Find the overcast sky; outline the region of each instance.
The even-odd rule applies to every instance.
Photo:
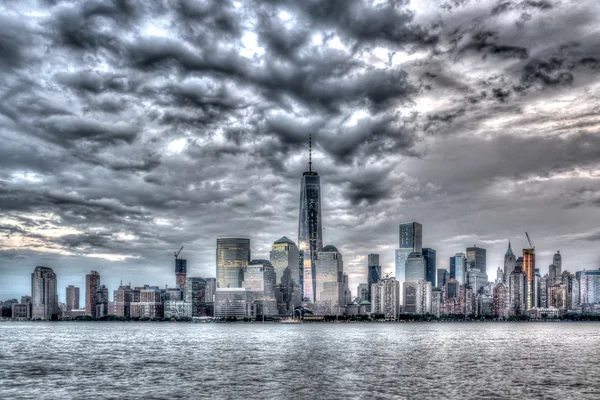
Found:
[[[448,268],[448,257],[472,245],[486,247],[491,280],[502,261],[509,237],[517,254],[526,246],[525,231],[529,232],[537,250],[537,264],[544,275],[556,249],[563,254],[563,268],[573,271],[600,267],[600,137],[599,133],[600,1],[537,1],[433,0],[368,2],[352,1],[275,1],[263,2],[125,1],[12,1],[0,6],[0,300],[30,294],[30,275],[37,264],[52,267],[58,275],[61,302],[66,284],[85,286],[85,274],[96,269],[112,293],[122,279],[133,284],[174,285],[174,252],[183,245],[189,276],[214,277],[216,237],[224,236],[250,237],[253,258],[267,258],[271,244],[284,235],[297,242],[300,178],[307,165],[308,134],[313,134],[313,166],[321,177],[324,244],[333,244],[342,252],[352,291],[366,279],[366,254],[378,252],[385,271],[392,271],[400,222],[417,221],[423,224],[424,246],[436,248],[439,268]]]

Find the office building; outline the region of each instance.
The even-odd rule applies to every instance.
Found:
[[[80,307],[80,288],[70,285],[66,289],[66,299],[65,310],[68,312],[72,310],[78,310]]]
[[[421,280],[425,280],[426,276],[426,262],[422,254],[417,252],[412,252],[414,253],[410,253],[405,263],[405,282],[417,282]]]
[[[530,248],[528,249],[523,249],[523,262],[522,267],[523,271],[527,276],[527,299],[526,304],[528,309],[536,307],[535,286],[535,248]]]
[[[462,253],[456,253],[454,257],[450,257],[450,278],[458,281],[461,286],[467,283],[467,279],[466,275],[467,269],[466,270],[467,264],[466,266],[467,261],[465,255]]]
[[[441,308],[441,315],[463,315],[467,313],[466,298],[466,290],[464,285],[461,285],[459,281],[451,277],[446,283],[443,294],[443,300]]]
[[[510,241],[509,240],[508,248],[505,254],[504,259],[504,282],[506,286],[509,286],[510,276],[516,265],[516,257],[512,250]]]
[[[404,313],[410,313],[423,314],[431,312],[432,288],[431,282],[422,280],[418,281],[409,281],[403,282],[403,292],[404,298],[403,302],[404,306],[403,309]]]
[[[164,318],[173,318],[177,319],[190,318],[192,317],[192,304],[181,300],[168,300],[164,302]]]
[[[250,318],[255,318],[255,312],[253,298],[249,290],[242,288],[218,288],[215,292],[214,313],[215,318],[235,318],[239,319]]]
[[[100,274],[96,271],[92,271],[86,275],[86,315],[90,316],[93,318],[97,318],[97,291],[100,286]]]
[[[187,277],[185,284],[184,299],[185,303],[189,304],[190,314],[191,317],[203,317],[212,315],[212,306],[209,305],[208,298],[208,284],[205,279],[198,277]],[[178,304],[172,304],[171,307],[175,307],[177,313],[180,308]]]
[[[485,273],[480,271],[481,270],[474,268],[470,268],[467,273],[467,285],[471,288],[475,295],[484,293],[484,289],[488,282],[488,277]]]
[[[286,237],[283,237],[274,242],[271,248],[269,260],[274,269],[276,276],[276,295],[279,314],[286,315],[293,313],[294,308],[302,303],[302,289],[300,285],[300,265],[299,250],[295,243]]]
[[[538,307],[541,308],[547,308],[548,306],[547,296],[550,279],[549,274],[546,274],[540,278],[540,284],[538,296]]]
[[[213,303],[214,301],[214,294],[216,290],[217,287],[216,278],[205,278],[205,279],[207,283],[207,290],[206,299],[207,303]]]
[[[316,254],[323,248],[321,206],[321,197],[320,178],[317,172],[313,171],[312,166],[312,147],[311,138],[309,138],[309,157],[308,170],[304,172],[301,181],[301,186],[299,215],[298,247],[301,252],[303,261],[303,294],[306,301],[311,302],[316,301],[315,259]]]
[[[525,315],[525,313],[528,308],[528,297],[529,299],[528,291],[529,289],[527,276],[520,265],[516,265],[511,274],[509,287],[510,293],[510,316],[516,316]]]
[[[368,254],[367,273],[367,289],[368,293],[367,297],[363,298],[361,296],[361,293],[357,293],[362,300],[366,300],[371,301],[372,291],[372,285],[380,281],[382,277],[381,270],[381,266],[379,262],[379,254]]]
[[[176,283],[176,287],[180,289],[182,293],[185,291],[185,285],[187,274],[187,260],[175,257],[175,271]]]
[[[383,314],[386,320],[396,320],[398,315],[400,312],[400,283],[393,277],[388,277],[380,280],[379,282],[372,285],[371,294],[372,295],[371,310],[373,314]]]
[[[510,309],[510,295],[507,284],[499,283],[494,286],[493,291],[492,298],[492,316],[495,318],[508,318]]]
[[[244,238],[217,238],[217,245],[216,256],[217,288],[241,288],[243,280],[243,271],[250,261],[250,239]]]
[[[487,275],[486,258],[486,249],[475,246],[466,248],[467,269],[479,269],[482,273]]]
[[[268,260],[252,260],[244,271],[244,277],[243,286],[250,294],[254,303],[254,308],[256,311],[256,318],[278,315],[277,303],[275,295],[276,279],[274,268]]]
[[[108,288],[104,285],[100,285],[96,292],[96,317],[100,317],[108,315],[109,297]]]
[[[560,276],[562,273],[562,257],[559,250],[558,252],[554,254],[553,259],[553,265],[555,265],[556,271],[556,277]]]
[[[439,269],[438,268],[437,273],[436,287],[442,290],[444,289],[446,282],[450,279],[450,275],[447,269]]]
[[[357,286],[357,297],[359,301],[361,301],[365,300],[370,301],[369,298],[370,297],[369,293],[368,284],[364,283],[362,283]]]
[[[596,304],[600,303],[600,269],[596,270],[587,270],[579,271],[577,274],[579,278],[579,302],[582,304]]]
[[[436,272],[437,268],[436,255],[436,250],[429,248],[422,248],[422,254],[425,260],[426,266],[426,274],[425,279],[433,285],[431,286],[435,286],[436,282]]]
[[[32,294],[31,317],[34,319],[51,319],[53,315],[59,316],[57,285],[57,277],[51,268],[41,266],[37,266],[31,276]]]
[[[422,225],[416,222],[407,222],[399,225],[399,247],[395,253],[395,265],[396,279],[400,282],[405,282],[405,272],[406,260],[410,254],[414,252],[421,253],[422,251]]]
[[[328,245],[316,254],[315,262],[316,300],[318,313],[323,313],[331,315],[335,314],[339,314],[341,308],[346,306],[343,264],[342,256],[335,246]]]

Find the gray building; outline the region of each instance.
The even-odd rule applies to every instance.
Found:
[[[357,286],[357,296],[359,300],[360,301],[366,300],[370,302],[369,297],[370,297],[369,293],[368,284],[364,283],[362,283]]]
[[[395,253],[395,268],[396,278],[399,282],[403,282],[405,279],[405,272],[406,260],[411,253],[415,252],[422,253],[422,225],[416,222],[407,222],[399,225],[399,247]]]
[[[504,282],[508,287],[510,280],[510,276],[516,265],[516,257],[512,250],[510,241],[509,240],[508,248],[505,254],[504,259],[504,269],[503,267],[504,275]]]
[[[485,288],[488,282],[488,275],[478,269],[472,269],[474,268],[468,270],[467,275],[467,282],[469,286],[472,290],[475,295],[479,294],[483,294]]]
[[[316,301],[315,259],[316,255],[323,247],[322,230],[320,177],[312,168],[312,147],[311,138],[309,138],[309,157],[308,170],[304,172],[301,181],[299,216],[298,247],[301,252],[303,263],[303,294],[305,299],[310,302]]]
[[[372,254],[374,253],[368,255],[367,272],[367,288],[368,294],[366,298],[361,298],[361,300],[366,300],[371,301],[371,293],[372,285],[380,281],[382,277],[381,266],[379,260],[379,254]],[[362,293],[358,293],[359,298]]]
[[[510,315],[513,316],[524,315],[527,308],[528,288],[527,277],[521,266],[517,265],[513,270],[510,277],[509,292],[510,290]]]
[[[184,299],[185,303],[189,304],[190,317],[203,317],[212,315],[212,308],[209,304],[208,299],[208,284],[205,279],[198,277],[186,277],[184,288]],[[180,305],[176,303],[170,305],[176,308],[174,309],[179,311]],[[165,303],[165,313],[167,311]]]
[[[244,271],[244,276],[243,287],[248,290],[254,302],[254,308],[256,311],[256,318],[278,315],[277,303],[275,295],[276,279],[274,268],[268,260],[252,260]]]
[[[243,279],[243,271],[250,261],[251,257],[250,248],[250,239],[244,238],[217,238],[216,260],[217,284],[217,288],[241,288]]]
[[[108,288],[104,285],[100,285],[96,291],[96,313],[95,317],[99,317],[103,316],[108,315],[109,295]]]
[[[215,318],[236,318],[240,319],[247,318],[255,318],[255,310],[253,306],[253,297],[250,292],[250,291],[244,288],[219,288],[215,291],[214,314]]]
[[[429,282],[434,286],[436,283],[436,272],[437,268],[436,255],[436,251],[431,248],[422,248],[422,254],[425,260],[426,266],[426,273],[425,280]]]
[[[276,297],[278,305],[279,314],[283,314],[287,315],[293,313],[294,308],[302,303],[302,289],[300,285],[300,265],[299,250],[295,243],[286,237],[283,237],[273,243],[270,253],[270,263],[273,265],[276,276]]]
[[[577,272],[578,279],[579,283],[579,302],[582,304],[596,304],[600,303],[600,269],[596,270],[585,270]]]
[[[80,288],[70,285],[66,289],[66,300],[65,309],[66,311],[77,310],[80,308]]]
[[[475,246],[466,248],[467,269],[479,269],[482,273],[487,274],[486,259],[486,249]]]
[[[410,253],[406,261],[405,272],[405,282],[417,282],[425,279],[426,275],[426,262],[422,254],[418,252]]]
[[[462,253],[456,253],[456,255],[450,258],[450,278],[458,281],[461,286],[467,283],[467,278],[466,274],[467,268],[467,261],[465,255]]]
[[[340,308],[346,306],[343,264],[342,256],[334,245],[326,245],[321,251],[317,253],[315,260],[316,282],[316,301],[318,313],[332,314],[340,314]]]
[[[442,290],[444,290],[445,285],[448,280],[450,279],[450,275],[447,269],[439,269],[438,268],[437,273],[436,287]]]
[[[32,298],[32,308],[31,315],[33,319],[51,319],[53,315],[59,316],[57,285],[57,277],[51,268],[41,266],[37,266],[31,276]]]
[[[372,295],[371,310],[373,314],[383,314],[386,320],[396,320],[400,311],[400,283],[393,277],[387,277],[372,285]]]
[[[563,271],[562,270],[562,257],[559,250],[558,252],[554,254],[553,259],[553,263],[556,267],[556,275],[557,277],[561,275]]]

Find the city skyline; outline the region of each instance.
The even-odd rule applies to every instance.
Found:
[[[121,281],[173,287],[173,253],[183,246],[188,276],[216,277],[215,238],[244,236],[251,239],[253,259],[267,259],[273,242],[284,236],[297,242],[299,181],[306,168],[307,137],[313,136],[313,165],[321,179],[323,245],[334,245],[342,255],[352,290],[366,281],[367,254],[379,253],[383,276],[393,270],[398,224],[415,220],[424,225],[422,246],[436,250],[437,268],[448,268],[448,258],[474,245],[486,249],[489,280],[503,264],[509,238],[518,258],[528,246],[526,230],[536,245],[536,267],[545,275],[558,249],[564,257],[563,270],[598,269],[599,168],[600,150],[593,92],[598,87],[595,21],[600,5],[594,2],[506,2],[501,8],[495,1],[443,3],[422,0],[394,7],[356,2],[309,7],[289,1],[272,8],[261,3],[216,3],[205,8],[186,2],[172,9],[165,5],[49,5],[25,1],[1,7],[0,63],[3,80],[0,124],[0,299],[17,298],[30,291],[30,273],[37,265],[51,267],[58,277],[59,300],[65,302],[65,286],[85,287],[85,275],[94,269],[111,292]]]

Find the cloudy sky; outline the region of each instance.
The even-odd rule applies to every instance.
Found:
[[[365,280],[366,254],[380,252],[384,269],[391,272],[400,222],[416,220],[424,225],[424,245],[438,250],[438,268],[448,267],[448,257],[474,244],[488,249],[488,272],[500,267],[509,237],[516,253],[526,246],[525,231],[529,232],[538,252],[537,263],[544,274],[555,250],[562,250],[564,267],[571,271],[600,267],[600,142],[598,113],[600,104],[600,1],[486,0],[310,1],[39,1],[2,2],[0,11],[0,300],[30,293],[30,274],[36,265],[50,266],[58,273],[61,302],[66,284],[84,285],[87,271],[97,269],[112,293],[121,279],[132,284],[174,285],[173,252],[183,245],[190,276],[215,276],[215,246],[217,236],[251,237],[253,258],[267,258],[271,243],[284,235],[297,241],[300,178],[307,165],[308,134],[314,135],[314,167],[322,177],[324,243],[338,246],[353,290]]]

